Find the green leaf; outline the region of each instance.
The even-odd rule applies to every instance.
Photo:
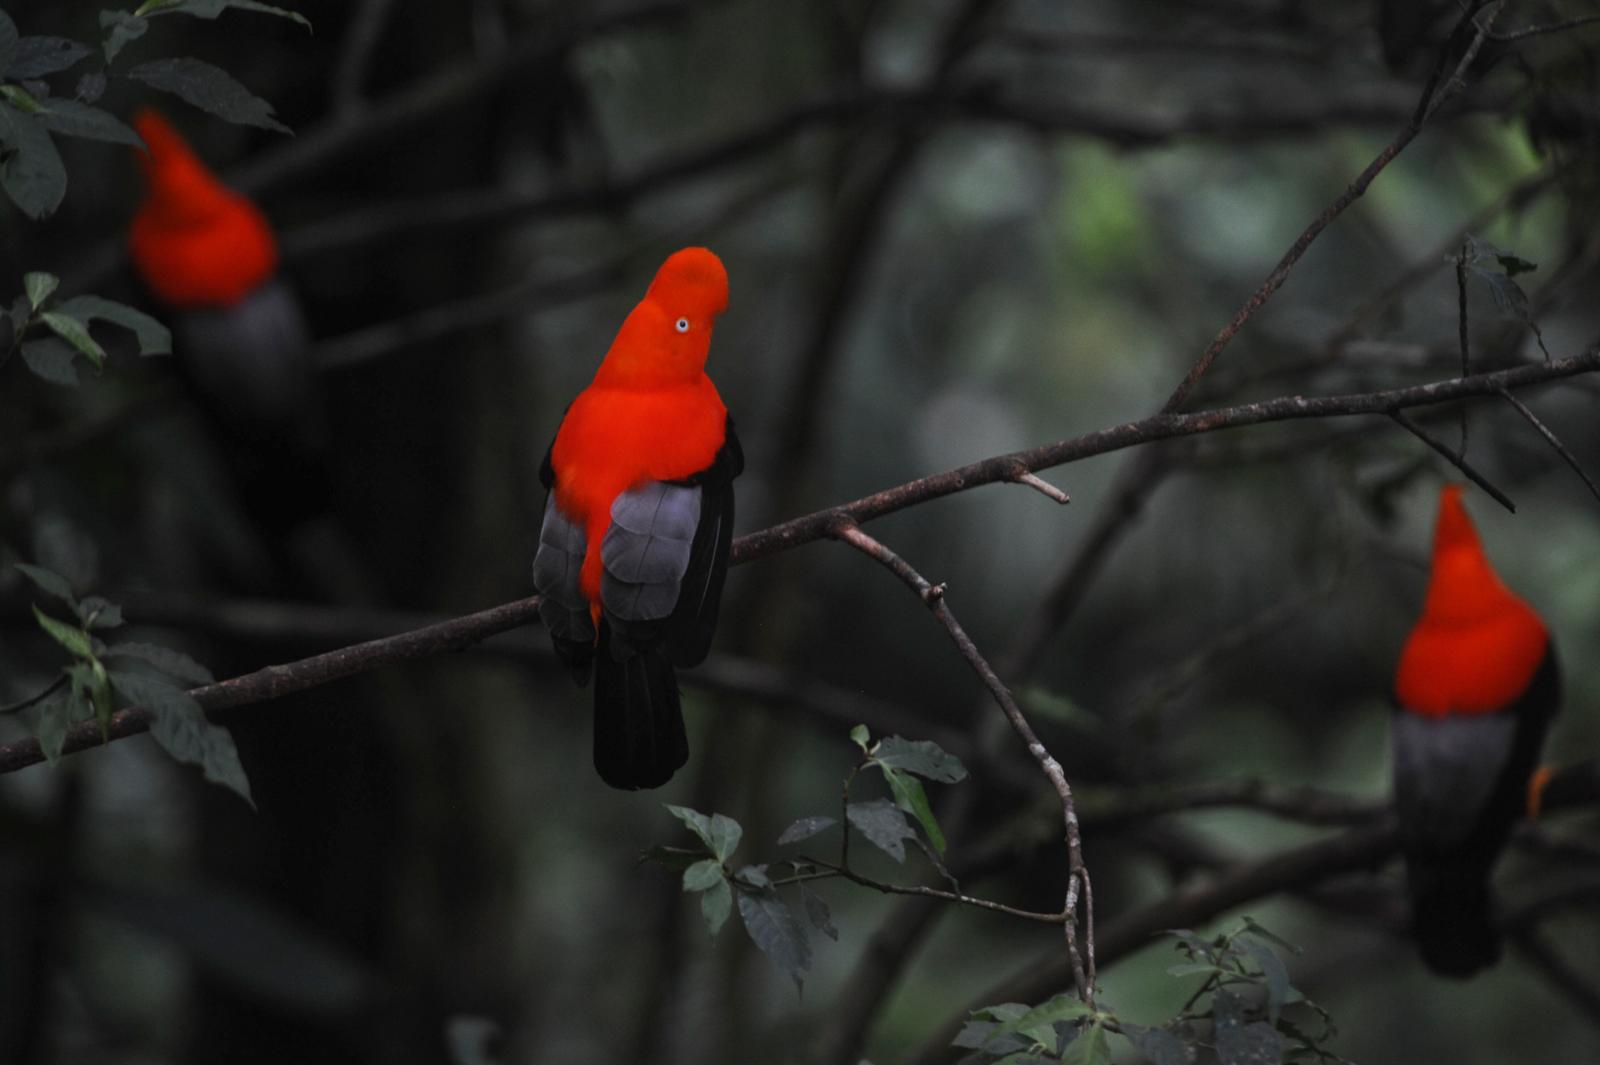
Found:
[[[89,715],[88,699],[62,692],[51,696],[35,707],[35,736],[48,763],[52,766],[58,764],[70,726],[76,721]]]
[[[839,938],[839,932],[832,923],[830,910],[825,900],[802,881],[799,886],[802,902],[811,926],[826,935],[836,943]]]
[[[47,615],[34,605],[33,612],[41,628],[70,653],[79,658],[88,658],[91,653],[90,639],[87,633],[81,629],[67,624]]]
[[[1191,962],[1172,966],[1167,969],[1167,976],[1180,977],[1202,974],[1223,974],[1227,972],[1214,963],[1208,962]]]
[[[682,880],[683,891],[689,893],[705,891],[724,881],[724,873],[720,862],[714,859],[704,859],[690,866],[684,873]]]
[[[1062,993],[1038,1006],[1034,1007],[1006,1022],[999,1029],[1000,1033],[1022,1032],[1040,1042],[1047,1042],[1034,1033],[1038,1028],[1048,1031],[1055,1023],[1075,1021],[1090,1015],[1093,1010],[1072,994]]]
[[[1239,939],[1240,945],[1260,969],[1267,991],[1267,1006],[1268,1020],[1275,1024],[1284,1005],[1293,1000],[1292,996],[1296,994],[1284,963],[1268,945],[1246,936]]]
[[[701,910],[710,934],[714,937],[725,924],[732,910],[733,898],[731,886],[723,879],[701,894]]]
[[[896,735],[880,740],[872,754],[872,759],[880,764],[940,782],[953,783],[965,779],[968,774],[959,759],[949,754],[932,741],[924,740],[910,741]]]
[[[50,383],[70,387],[78,387],[79,380],[74,363],[78,353],[75,349],[55,336],[24,341],[20,348],[24,363],[35,376]]]
[[[706,841],[717,859],[724,862],[729,859],[737,847],[742,837],[742,827],[734,820],[719,813],[714,813],[709,821],[709,837]]]
[[[85,73],[80,77],[75,90],[76,97],[84,103],[92,104],[102,97],[107,86],[107,76],[104,70],[92,70]]]
[[[105,350],[90,336],[86,323],[66,313],[58,310],[42,312],[39,319],[62,339],[89,358],[97,368],[104,366]]]
[[[104,657],[131,659],[146,664],[178,680],[191,685],[201,685],[215,683],[215,678],[209,669],[182,652],[163,646],[139,642],[124,642],[108,646],[103,653]]]
[[[252,0],[148,0],[139,10],[139,14],[158,14],[181,13],[205,19],[216,19],[228,8],[273,15],[292,20],[311,30],[312,26],[310,21],[296,12]]]
[[[17,80],[34,79],[69,69],[91,53],[91,49],[80,43],[66,38],[51,36],[27,36],[20,39],[15,58],[6,74]]]
[[[1049,1059],[1030,1049],[1009,1054],[995,1061],[993,1065],[1035,1065],[1049,1060]]]
[[[850,730],[849,736],[852,741],[865,752],[869,749],[870,735],[867,727],[863,724],[859,724]]]
[[[18,57],[20,36],[14,22],[4,11],[0,9],[0,74],[19,78],[24,75],[12,74],[12,69]]]
[[[0,97],[14,106],[21,112],[31,115],[36,115],[41,110],[41,106],[35,96],[22,86],[10,84],[0,84]]]
[[[1096,1022],[1083,1029],[1068,1045],[1059,1060],[1064,1065],[1112,1065],[1113,1061],[1105,1028],[1101,1023]]]
[[[45,568],[24,563],[16,563],[15,568],[31,581],[39,589],[71,606],[76,613],[77,605],[69,580],[59,574]]]
[[[712,850],[710,838],[710,819],[704,815],[690,808],[668,804],[664,804],[666,809],[685,824],[706,846],[708,850]]]
[[[763,865],[747,865],[740,868],[733,878],[739,884],[758,889],[766,889],[771,887],[771,881],[766,871],[768,866]]]
[[[1282,1036],[1270,1025],[1260,1021],[1246,1023],[1246,1007],[1244,1001],[1232,991],[1220,989],[1212,996],[1212,1009],[1214,1021],[1214,1044],[1220,1065],[1280,1065],[1283,1054]]]
[[[937,853],[942,856],[946,849],[946,840],[934,815],[924,789],[920,781],[914,777],[885,765],[880,767],[891,789],[896,805],[903,811],[916,817],[929,841]]]
[[[1281,948],[1295,955],[1303,954],[1302,948],[1278,935],[1262,925],[1249,915],[1244,915],[1241,920],[1245,930],[1257,937]]]
[[[107,64],[113,62],[125,45],[143,36],[148,29],[148,23],[144,18],[122,11],[112,11],[102,10],[99,16],[100,27],[110,30],[102,46]]]
[[[36,119],[47,129],[63,135],[142,148],[145,144],[136,132],[111,113],[77,100],[62,98],[52,98],[42,105]]]
[[[114,707],[108,675],[103,665],[95,658],[73,664],[67,670],[74,694],[86,694],[95,716],[100,726],[103,738],[107,736]]]
[[[200,109],[228,121],[286,133],[292,132],[273,117],[275,111],[270,104],[254,95],[225,71],[213,65],[191,57],[178,57],[143,63],[128,70],[126,76],[160,91],[171,93]]]
[[[1194,1049],[1173,1033],[1163,1028],[1153,1027],[1141,1030],[1129,1036],[1133,1046],[1149,1065],[1193,1065],[1195,1058]]]
[[[118,671],[110,674],[113,687],[130,703],[144,707],[152,714],[151,732],[158,743],[178,761],[200,766],[207,780],[233,790],[253,806],[249,785],[232,737],[226,730],[209,722],[200,706],[187,692],[165,681]]]
[[[801,841],[815,835],[837,823],[835,819],[825,816],[812,816],[799,819],[786,828],[776,841],[778,845],[785,845]]]
[[[41,219],[53,213],[63,199],[67,184],[66,169],[48,133],[33,118],[12,106],[0,104],[0,140],[14,151],[0,163],[0,186],[24,214],[33,219]]]
[[[31,309],[37,311],[40,307],[58,287],[59,279],[56,275],[42,271],[31,271],[24,274],[24,287]]]
[[[740,916],[752,940],[764,954],[795,981],[797,988],[803,987],[803,980],[811,965],[812,952],[805,930],[785,901],[773,889],[755,890],[740,888],[736,893]]]
[[[81,295],[72,297],[60,303],[58,309],[62,312],[87,321],[103,320],[130,330],[136,335],[141,356],[171,354],[171,333],[167,326],[146,313],[128,305],[93,295]]]
[[[898,862],[903,862],[905,855],[904,840],[914,838],[915,833],[906,822],[904,815],[894,802],[886,799],[879,799],[858,803],[851,803],[847,808],[848,820],[866,839]]]
[[[120,606],[100,596],[90,596],[85,598],[77,610],[80,619],[89,630],[118,628],[125,623]]]

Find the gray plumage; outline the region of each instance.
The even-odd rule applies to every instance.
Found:
[[[701,510],[701,488],[653,482],[618,496],[611,508],[612,523],[601,545],[603,568],[601,596],[606,614],[624,622],[655,621],[671,616],[678,602],[681,583],[688,568]]]
[[[303,313],[292,289],[280,279],[270,280],[230,307],[187,310],[172,317],[177,350],[195,384],[229,432],[243,439],[268,440],[302,454],[315,454],[324,446],[326,433],[322,396]]]
[[[1410,851],[1445,852],[1460,845],[1478,824],[1513,751],[1517,720],[1511,713],[1452,715],[1436,718],[1401,711],[1393,721],[1395,798]]]
[[[553,636],[566,640],[588,642],[595,640],[595,633],[588,604],[580,590],[579,577],[586,550],[586,538],[582,528],[562,514],[552,493],[547,501],[533,568],[534,585],[542,597],[539,606],[541,619]]]

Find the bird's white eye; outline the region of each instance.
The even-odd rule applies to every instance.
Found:
[[[689,319],[685,317],[680,317],[675,324],[676,331],[680,333],[686,333],[690,327]]]

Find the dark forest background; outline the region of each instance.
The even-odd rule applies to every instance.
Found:
[[[119,602],[139,637],[183,649],[224,678],[527,596],[542,497],[537,466],[561,415],[668,251],[705,243],[728,264],[732,294],[708,363],[749,455],[738,489],[740,534],[964,463],[1149,416],[1297,237],[1406,124],[1461,19],[1451,3],[636,0],[621,3],[353,1],[296,5],[316,30],[251,12],[155,21],[130,56],[202,56],[272,103],[293,137],[233,125],[114,77],[100,105],[121,116],[156,102],[220,173],[270,214],[316,337],[335,430],[327,515],[289,532],[244,499],[171,362],[112,346],[110,364],[72,391],[0,366],[0,703],[36,692],[60,666],[11,562],[37,562]],[[693,757],[660,794],[610,791],[590,768],[588,709],[533,628],[217,716],[235,735],[256,810],[139,737],[0,778],[0,1059],[33,1062],[891,1062],[953,1060],[948,1028],[1016,973],[1061,957],[1060,929],[824,881],[838,943],[817,935],[802,995],[732,921],[713,941],[675,874],[636,859],[650,846],[693,842],[662,802],[725,813],[744,825],[743,862],[771,861],[796,817],[836,813],[854,725],[940,743],[971,770],[965,783],[928,785],[966,890],[1030,910],[1058,909],[1067,871],[1054,795],[938,625],[890,574],[841,544],[823,541],[733,570],[714,658],[684,679]],[[892,514],[867,527],[936,584],[1061,761],[1078,797],[1099,925],[1367,824],[1388,790],[1388,689],[1400,643],[1420,604],[1438,486],[1461,473],[1388,417],[1370,415],[1241,428],[1120,451],[1042,473],[1073,496],[1064,508],[1021,484],[988,485]],[[1458,256],[1468,233],[1537,266],[1506,285],[1475,273],[1464,293],[1474,372],[1544,360],[1527,320],[1558,359],[1600,339],[1600,25],[1512,36],[1596,11],[1574,2],[1505,4],[1461,87],[1310,250],[1186,401],[1192,411],[1278,396],[1371,392],[1460,374]],[[1554,815],[1519,837],[1496,882],[1512,930],[1505,961],[1469,984],[1438,980],[1414,957],[1396,862],[1291,871],[1195,920],[1219,929],[1244,912],[1301,947],[1289,975],[1338,1022],[1328,1049],[1359,1063],[1600,1061],[1600,838],[1592,809]],[[1452,448],[1466,413],[1470,465],[1516,501],[1515,515],[1474,489],[1468,502],[1498,569],[1547,619],[1567,666],[1567,697],[1546,760],[1575,763],[1600,747],[1600,502],[1510,403],[1491,395],[1414,414]],[[121,249],[142,186],[130,149],[62,139],[70,192],[47,222],[0,208],[0,295],[10,301],[28,269],[152,310]],[[1194,990],[1159,923],[1102,961],[1101,998],[1143,1025],[1174,1017]],[[1596,378],[1583,375],[1518,393],[1591,475],[1600,474]],[[99,40],[95,5],[5,0],[21,31]],[[930,873],[914,849],[902,867],[853,843],[869,876],[912,885]]]

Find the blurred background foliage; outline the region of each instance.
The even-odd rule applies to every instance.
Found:
[[[269,212],[317,337],[335,422],[331,515],[282,565],[280,535],[252,517],[169,364],[113,349],[110,369],[71,392],[6,367],[0,382],[0,702],[36,692],[54,668],[12,561],[39,562],[120,600],[138,632],[189,651],[222,677],[528,594],[544,446],[662,256],[686,242],[711,245],[730,267],[733,295],[709,363],[750,456],[739,490],[740,532],[972,460],[1148,415],[1304,227],[1407,121],[1455,13],[1430,2],[913,0],[351,3],[301,6],[316,30],[249,14],[160,22],[128,54],[203,56],[273,103],[293,139],[167,107],[199,152]],[[588,708],[531,631],[232,714],[259,811],[136,740],[0,778],[0,1058],[22,1061],[442,1061],[476,1061],[484,1043],[507,1062],[903,1062],[1007,973],[1060,951],[1056,932],[975,911],[928,914],[850,885],[824,885],[841,941],[822,941],[803,996],[734,929],[711,941],[674,876],[634,861],[651,844],[685,841],[661,800],[737,816],[754,861],[794,817],[834,810],[853,723],[939,740],[967,760],[972,780],[933,788],[955,859],[985,842],[1002,857],[965,886],[1018,906],[1053,909],[1066,873],[1044,784],[937,627],[895,581],[851,551],[823,543],[733,571],[717,655],[686,691],[693,761],[661,794],[613,793],[589,767]],[[1025,703],[1081,794],[1100,923],[1179,886],[1325,832],[1246,810],[1196,810],[1094,826],[1133,789],[1239,777],[1386,794],[1388,680],[1421,596],[1437,484],[1454,471],[1385,418],[1258,426],[1054,470],[1070,507],[1017,486],[987,487],[884,518],[871,529],[934,581]],[[1190,407],[1294,393],[1364,391],[1458,373],[1454,255],[1468,230],[1540,266],[1520,279],[1553,354],[1583,351],[1599,334],[1600,29],[1488,43],[1471,82],[1315,247],[1201,386]],[[1304,947],[1292,975],[1339,1020],[1336,1052],[1359,1063],[1600,1060],[1600,930],[1593,892],[1536,925],[1578,978],[1560,981],[1523,949],[1468,985],[1429,977],[1406,943],[1396,867],[1284,893],[1247,910]],[[1591,756],[1600,742],[1600,508],[1508,404],[1469,404],[1470,459],[1519,504],[1512,516],[1475,491],[1470,503],[1496,565],[1548,618],[1568,670],[1567,707],[1546,748],[1555,762]],[[9,294],[33,268],[143,307],[120,244],[141,185],[127,150],[68,141],[69,197],[46,223],[2,212],[0,273]],[[1103,972],[1104,999],[1151,1024],[1172,1015],[1194,988],[1167,975],[1171,942],[1156,942]],[[1498,880],[1510,908],[1594,869],[1592,814],[1549,826],[1590,846],[1515,851]],[[1600,471],[1595,382],[1580,377],[1525,397],[1590,472]],[[1526,329],[1477,287],[1468,300],[1476,369],[1540,358]],[[5,0],[22,32],[96,39],[93,6]],[[1031,655],[1019,650],[1042,593],[1086,558],[1063,619]],[[1502,28],[1556,21],[1592,10],[1577,2],[1508,4]],[[115,80],[101,104],[126,118],[149,91]],[[1455,413],[1426,421],[1453,441]]]

